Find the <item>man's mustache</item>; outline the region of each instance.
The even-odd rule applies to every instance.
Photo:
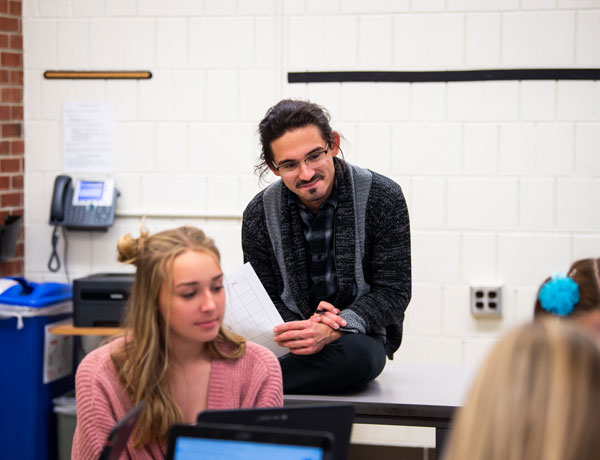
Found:
[[[296,187],[298,187],[298,188],[313,182],[313,181],[318,180],[323,180],[324,178],[324,176],[320,174],[315,174],[312,178],[307,181],[301,180],[300,180],[296,183]]]

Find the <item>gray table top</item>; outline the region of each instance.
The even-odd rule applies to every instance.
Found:
[[[474,373],[472,369],[458,366],[440,365],[416,365],[398,364],[392,365],[388,364],[383,373],[360,392],[337,395],[284,395],[284,401],[286,405],[338,403],[350,403],[354,405],[357,417],[382,417],[383,424],[392,424],[395,418],[401,424],[401,419],[413,417],[417,419],[450,419],[455,409],[463,404],[469,390]],[[435,422],[431,421],[422,426],[435,426]]]

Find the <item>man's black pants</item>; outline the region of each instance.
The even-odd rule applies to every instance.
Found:
[[[327,345],[318,353],[311,355],[296,355],[289,353],[279,358],[283,376],[283,389],[285,394],[330,394],[355,391],[361,388],[380,374],[386,363],[385,347],[381,339],[362,334],[348,333],[335,341]]]

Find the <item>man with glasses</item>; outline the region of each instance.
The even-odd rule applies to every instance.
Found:
[[[354,166],[338,158],[340,135],[331,128],[327,111],[318,105],[305,101],[283,100],[270,109],[259,125],[262,150],[260,161],[256,168],[261,178],[270,170],[281,179],[260,192],[248,205],[243,215],[242,244],[245,260],[250,262],[285,322],[274,329],[274,340],[290,351],[280,358],[285,393],[333,393],[358,389],[379,375],[386,362],[401,345],[404,312],[411,296],[410,230],[407,208],[401,189],[395,182],[374,172]]]

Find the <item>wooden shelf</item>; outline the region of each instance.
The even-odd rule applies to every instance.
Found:
[[[67,335],[90,336],[107,336],[116,335],[124,332],[125,328],[111,327],[74,327],[72,323],[68,323],[51,328],[51,333],[58,335]]]
[[[44,72],[44,78],[49,79],[150,79],[153,74],[149,71],[77,71],[59,70],[53,71],[49,70]]]

